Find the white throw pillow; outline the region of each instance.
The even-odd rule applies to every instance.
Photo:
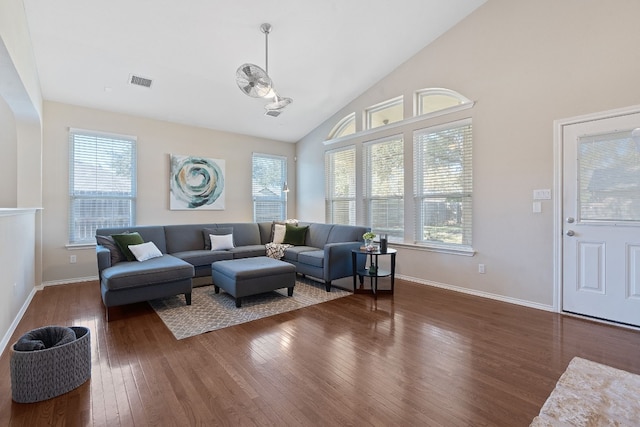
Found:
[[[141,262],[150,259],[163,256],[162,254],[152,241],[136,245],[129,245],[128,247],[137,260]]]
[[[286,230],[286,226],[283,224],[274,224],[274,229],[273,242],[271,243],[282,244],[283,242]]]
[[[211,250],[225,250],[234,248],[233,234],[220,235],[216,235],[210,234],[211,246]]]

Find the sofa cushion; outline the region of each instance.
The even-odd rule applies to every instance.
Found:
[[[302,252],[298,254],[298,262],[304,264],[312,265],[313,266],[322,268],[324,265],[324,250],[314,250],[312,251],[308,251]]]
[[[211,250],[211,242],[210,235],[222,235],[233,234],[233,227],[214,228],[208,227],[202,230],[204,241],[204,250]]]
[[[351,226],[347,225],[335,224],[331,229],[326,242],[327,243],[349,242],[350,241],[359,242],[363,241],[363,234],[371,229],[360,226]]]
[[[310,226],[298,226],[291,224],[285,224],[286,229],[285,234],[282,243],[287,244],[291,244],[296,246],[305,245],[306,234]]]
[[[167,249],[165,237],[165,227],[160,225],[158,226],[138,226],[122,227],[102,228],[96,230],[96,234],[106,236],[115,234],[119,234],[127,232],[138,232],[142,237],[144,242],[154,241],[154,243],[162,253],[167,253]]]
[[[108,236],[96,235],[96,240],[97,244],[102,246],[108,249],[110,253],[111,265],[114,265],[119,262],[126,261],[126,258],[116,243],[112,236]]]
[[[311,251],[315,251],[320,250],[316,247],[304,246],[296,246],[285,249],[284,256],[281,260],[288,261],[297,262],[300,253]]]
[[[129,247],[131,245],[136,245],[144,243],[144,240],[138,232],[133,232],[131,233],[114,234],[110,237],[112,237],[128,261],[133,261],[136,259]]]
[[[329,234],[334,226],[333,224],[311,223],[309,226],[309,230],[307,234],[306,241],[305,245],[319,248],[323,248],[327,242]]]
[[[236,247],[262,244],[260,230],[257,223],[225,223],[223,224],[218,224],[216,228],[226,228],[230,227],[233,228],[234,243]]]
[[[196,250],[198,251],[189,251],[179,252],[171,254],[177,258],[181,259],[197,267],[204,266],[210,266],[214,262],[224,260],[229,260],[233,259],[233,253],[226,251]]]
[[[246,258],[251,257],[266,256],[266,249],[264,245],[248,245],[244,246],[238,246],[228,251],[233,255],[233,259]]]
[[[188,263],[171,255],[163,255],[162,257],[154,258],[141,263],[136,261],[130,262],[122,262],[103,270],[102,275],[102,285],[108,290],[117,290],[145,286],[157,283],[170,282],[179,280],[192,278],[194,274],[194,266]]]

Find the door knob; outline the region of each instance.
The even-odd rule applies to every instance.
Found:
[[[573,217],[569,217],[566,219],[567,223],[574,223],[574,221],[575,221]]]
[[[566,233],[567,236],[571,236],[570,237],[575,235],[575,232],[572,230],[568,230]]]

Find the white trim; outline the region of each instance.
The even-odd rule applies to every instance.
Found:
[[[443,95],[451,97],[456,99],[460,101],[460,105],[471,103],[469,99],[457,92],[450,89],[442,88],[424,88],[414,92],[414,116],[422,115],[420,111],[420,100],[423,95]],[[441,110],[446,110],[453,107],[449,107]],[[435,113],[435,111],[431,113]]]
[[[0,208],[0,217],[3,216],[15,216],[20,215],[35,214],[38,210],[42,210],[44,208]]]
[[[19,324],[23,317],[38,289],[35,286],[31,291],[27,298],[14,319],[12,323],[8,329],[5,335],[0,342],[0,354],[4,353],[7,346],[11,337],[16,330]]]
[[[429,120],[440,116],[466,110],[471,108],[475,105],[475,101],[467,103],[419,116],[409,118],[371,129],[365,130],[334,139],[322,141],[324,145],[330,145],[362,137],[366,137],[375,133],[384,131]]]
[[[508,297],[501,295],[480,291],[470,289],[442,283],[396,274],[396,278],[420,284],[439,288],[454,291],[479,297],[486,298],[503,302],[546,311],[554,311],[552,306],[532,302],[520,299]]]
[[[87,276],[89,277],[84,277],[58,280],[43,282],[41,286],[40,285],[40,290],[50,286],[57,286],[71,284],[87,282],[96,281],[100,280],[98,276]]]
[[[640,113],[640,104],[632,106],[562,119],[555,120],[553,125],[554,141],[554,186],[555,196],[553,202],[553,211],[554,215],[553,226],[553,267],[554,271],[553,278],[553,309],[557,312],[562,312],[562,279],[563,275],[562,252],[563,202],[563,187],[562,183],[563,169],[563,127],[586,122]],[[596,321],[596,320],[586,317],[585,318]]]
[[[137,142],[137,136],[123,134],[119,134],[111,132],[98,131],[78,128],[68,127],[69,133],[77,133],[90,136],[101,137],[112,139],[120,138],[123,139],[128,139]]]
[[[390,242],[388,247],[397,247],[406,249],[441,253],[455,255],[468,256],[470,257],[475,256],[476,252],[472,247],[466,246],[455,247],[451,246],[439,246],[431,244],[428,245],[424,244],[415,244],[396,242]]]

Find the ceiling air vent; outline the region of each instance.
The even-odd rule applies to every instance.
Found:
[[[266,116],[277,117],[281,114],[282,111],[280,110],[267,110],[265,113]]]
[[[151,79],[146,78],[134,75],[131,75],[130,78],[129,83],[133,85],[136,85],[149,88],[151,87],[152,81]]]

